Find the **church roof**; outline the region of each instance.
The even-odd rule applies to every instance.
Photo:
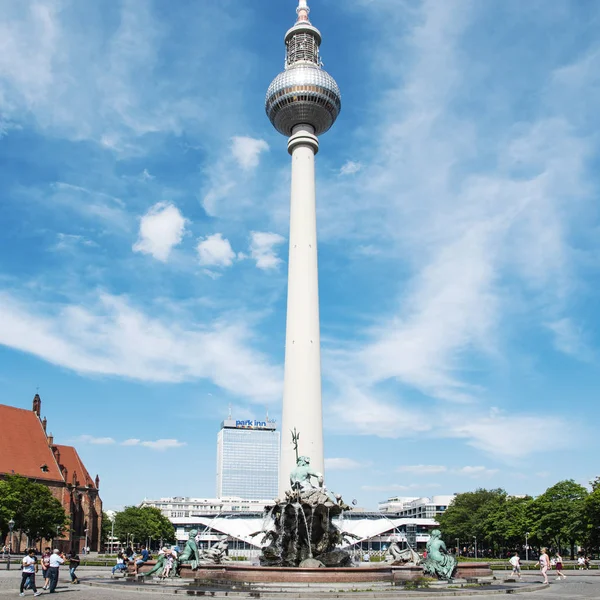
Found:
[[[28,478],[53,481],[64,481],[41,423],[35,412],[0,404],[0,437],[2,441],[0,455],[0,474],[17,474]]]
[[[60,453],[60,464],[67,468],[66,479],[67,483],[72,483],[72,477],[74,472],[76,473],[77,477],[78,486],[87,486],[93,488],[97,487],[82,462],[75,448],[71,446],[60,445],[56,445],[56,447]]]
[[[38,395],[34,401],[34,410],[27,410],[0,404],[0,474],[19,475],[32,479],[44,481],[55,481],[73,485],[73,475],[76,474],[77,487],[97,488],[75,448],[71,446],[53,444],[53,439],[49,438],[36,411],[36,400],[40,402]],[[37,408],[39,413],[40,403]]]

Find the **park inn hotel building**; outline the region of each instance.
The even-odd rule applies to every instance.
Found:
[[[240,420],[228,419],[222,422],[217,438],[216,494],[218,498],[239,497],[248,500],[258,500],[273,499],[277,496],[278,488],[280,444],[280,434],[276,429],[274,421]]]

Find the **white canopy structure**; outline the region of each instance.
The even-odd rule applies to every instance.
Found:
[[[177,537],[179,541],[187,540],[189,530],[193,528],[200,528],[201,536],[208,541],[223,534],[234,540],[238,540],[256,548],[261,548],[262,535],[251,536],[271,525],[271,520],[261,515],[226,514],[228,515],[201,515],[184,518],[172,518],[171,520],[177,529]],[[385,516],[379,513],[348,513],[341,519],[337,519],[333,521],[344,531],[356,535],[358,539],[345,543],[342,547],[346,547],[376,538],[389,538],[384,541],[394,540],[405,541],[405,530],[407,525],[416,526],[420,531],[417,535],[417,541],[426,542],[430,535],[423,530],[429,531],[439,525],[434,519],[425,519],[397,518]]]

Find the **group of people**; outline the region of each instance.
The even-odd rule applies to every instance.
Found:
[[[590,568],[590,558],[586,555],[580,555],[577,560],[577,562],[579,570],[589,570]]]
[[[134,573],[137,574],[139,567],[146,563],[151,557],[150,553],[146,546],[142,546],[139,555],[130,547],[127,548],[118,552],[116,563],[112,570],[113,575],[118,571],[127,571],[130,564],[134,566]]]
[[[75,571],[80,563],[80,558],[75,550],[71,552],[68,557],[57,549],[52,550],[48,546],[44,551],[39,562],[38,561],[37,552],[35,548],[28,549],[25,556],[22,560],[22,578],[20,586],[20,596],[24,596],[27,589],[31,589],[36,597],[43,593],[37,589],[35,577],[41,563],[42,573],[44,581],[43,590],[49,590],[49,593],[55,593],[59,577],[59,569],[68,559],[70,576],[72,584],[80,584]]]
[[[545,584],[548,584],[548,571],[554,569],[557,574],[556,580],[566,579],[566,576],[563,572],[563,558],[557,551],[552,558],[549,556],[547,548],[542,548],[538,561],[534,566],[539,567]],[[512,567],[512,571],[511,576],[515,576],[521,579],[521,566],[519,554],[516,551],[509,561]]]

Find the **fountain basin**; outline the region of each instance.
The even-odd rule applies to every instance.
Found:
[[[267,567],[227,563],[227,564],[199,566],[195,571],[189,566],[183,565],[180,572],[182,579],[194,580],[199,583],[341,583],[381,582],[398,583],[417,580],[423,577],[423,570],[417,566],[393,566],[380,563],[376,566],[341,568],[307,568],[285,567]],[[494,576],[488,563],[459,563],[455,577],[462,579],[480,579]],[[139,573],[147,572],[155,565],[153,560],[140,567]]]

